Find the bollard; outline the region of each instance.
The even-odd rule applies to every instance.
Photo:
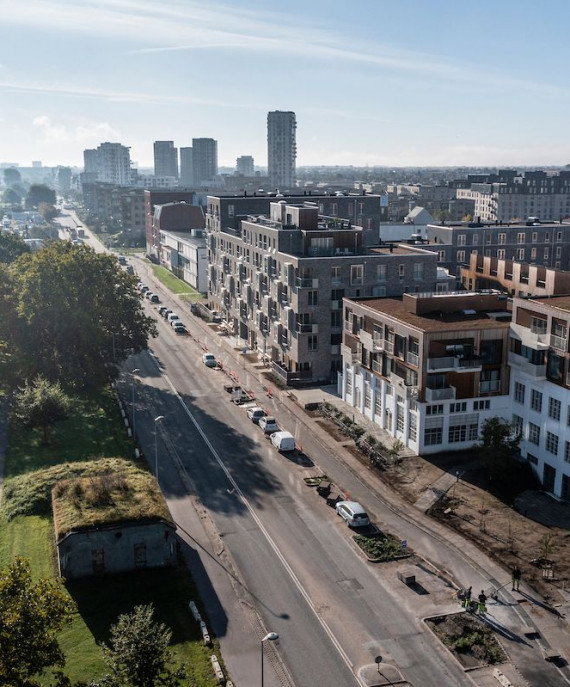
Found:
[[[189,609],[193,616],[196,621],[196,622],[200,623],[201,621],[201,617],[196,605],[193,601],[189,601]]]
[[[212,655],[210,660],[211,660],[212,667],[217,680],[220,685],[225,682],[224,674],[216,656]]]
[[[131,428],[127,426],[127,435],[130,439],[132,437],[132,433]]]

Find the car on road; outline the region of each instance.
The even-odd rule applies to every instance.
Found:
[[[281,452],[285,452],[294,451],[296,447],[295,439],[293,435],[286,431],[278,431],[270,435],[270,440],[273,445],[277,450]]]
[[[175,313],[172,311],[170,311],[167,316],[166,318],[169,323],[173,322],[171,321],[174,320],[178,320],[180,319],[177,313]]]
[[[369,525],[370,523],[369,517],[362,505],[355,501],[345,500],[337,503],[335,507],[338,515],[344,519],[348,526],[353,527],[364,527]]]
[[[150,291],[149,287],[143,283],[142,283],[140,284],[139,285],[139,290],[143,293]]]
[[[183,325],[183,323],[178,317],[170,320],[170,325],[173,327],[180,325]]]
[[[165,316],[164,314],[166,310],[168,310],[167,306],[163,305],[161,305],[158,309],[158,314],[164,317]]]
[[[162,312],[161,314],[163,318],[167,319],[168,317],[168,315],[172,313],[172,310],[168,308],[165,308]]]
[[[217,362],[214,355],[211,353],[204,353],[202,356],[202,362],[208,367],[212,367],[212,368],[217,366]]]
[[[260,418],[258,424],[265,434],[269,435],[278,431],[279,431],[279,427],[275,418],[270,416],[265,416]]]
[[[129,275],[133,275],[135,274],[133,266],[129,264],[130,265],[126,265],[126,271]]]
[[[180,323],[175,323],[173,326],[175,333],[180,335],[184,335],[188,334],[188,332],[184,324]]]
[[[149,301],[154,294],[149,290],[146,290],[144,296],[145,294],[145,298],[149,299]]]
[[[265,417],[266,413],[262,408],[255,406],[247,409],[247,415],[249,419],[256,424],[260,421],[261,418]]]
[[[151,297],[150,295],[149,300],[153,303],[160,303],[160,300],[158,295],[156,294],[151,294]]]

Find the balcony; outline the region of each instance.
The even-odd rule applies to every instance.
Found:
[[[305,370],[293,372],[288,370],[276,362],[272,361],[272,371],[285,385],[292,385],[297,382],[306,381],[312,379],[312,370]]]
[[[491,393],[495,393],[500,391],[500,387],[501,383],[500,380],[489,380],[480,382],[479,386],[479,390],[480,394]]]
[[[381,361],[372,360],[372,368],[373,372],[378,373],[376,374],[382,375],[382,365]]]
[[[568,351],[568,343],[567,338],[555,335],[551,335],[550,340],[550,346],[564,353]]]
[[[318,324],[311,324],[301,323],[297,322],[297,333],[303,333],[314,334],[318,333]]]
[[[534,364],[528,359],[513,352],[509,352],[508,357],[508,363],[522,372],[537,379],[546,379],[546,364]]]
[[[296,284],[297,288],[318,288],[318,279],[308,278],[296,277]]]
[[[511,336],[521,341],[522,344],[530,348],[537,350],[544,350],[548,348],[550,341],[549,342],[550,337],[542,330],[532,330],[528,327],[515,323],[511,323],[510,328]]]
[[[359,353],[355,352],[349,347],[343,344],[341,347],[341,351],[343,359],[346,363],[350,363],[355,364],[359,362],[360,358]]]
[[[454,400],[456,397],[456,388],[452,386],[448,386],[450,387],[436,389],[432,389],[428,387],[425,388],[425,399],[428,403],[445,400]]]
[[[427,363],[427,372],[442,372],[446,371],[465,372],[477,372],[482,370],[482,364],[480,360],[476,359],[471,359],[459,358],[455,356],[445,356],[447,357],[428,358]]]

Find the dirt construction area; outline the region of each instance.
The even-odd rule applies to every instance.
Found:
[[[570,507],[559,503],[538,491],[526,492],[515,499],[512,505],[493,495],[487,473],[481,466],[475,453],[465,452],[432,456],[428,459],[416,456],[399,457],[390,467],[374,468],[356,444],[347,440],[328,419],[319,418],[318,423],[346,448],[412,504],[432,488],[439,497],[428,513],[473,541],[508,570],[518,565],[522,573],[522,579],[534,588],[555,607],[565,601],[561,592],[570,580]],[[541,517],[553,512],[555,524],[542,524],[529,516]],[[439,494],[434,486],[444,475],[453,475]]]

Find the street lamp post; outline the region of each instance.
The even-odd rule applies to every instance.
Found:
[[[154,419],[155,427],[155,478],[159,484],[158,469],[158,444],[157,440],[158,430],[158,423],[164,419],[164,416],[160,415]]]
[[[133,434],[133,438],[136,439],[136,422],[135,399],[135,375],[140,371],[138,367],[132,370],[132,414]]]
[[[269,632],[261,641],[261,687],[264,687],[264,642],[269,641],[274,641],[278,639],[279,635],[274,632]]]

